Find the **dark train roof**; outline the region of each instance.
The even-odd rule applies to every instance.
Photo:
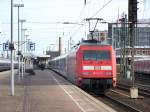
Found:
[[[82,43],[100,43],[100,41],[93,39],[91,40],[83,40]]]
[[[70,50],[71,51],[66,54],[56,57],[50,61],[53,61],[58,59],[62,59],[66,57],[70,52],[75,51],[81,46],[84,45],[92,45],[90,46],[94,45],[92,46],[97,45],[101,46],[104,45],[109,45],[110,47],[110,44],[104,44],[99,41],[92,39],[94,40],[81,40],[83,41],[79,43],[72,47],[72,49]]]
[[[109,44],[103,43],[100,41],[93,39],[91,40],[81,40],[83,41],[79,43],[72,47],[73,48],[79,47],[81,45],[111,45]]]

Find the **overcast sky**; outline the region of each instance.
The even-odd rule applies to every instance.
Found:
[[[26,19],[27,22],[23,25],[23,27],[28,29],[29,30],[25,33],[31,36],[27,37],[29,38],[36,43],[36,49],[35,54],[41,54],[43,53],[43,49],[46,50],[50,45],[52,50],[53,49],[57,49],[56,44],[59,44],[58,43],[58,37],[62,37],[63,43],[63,51],[67,46],[67,42],[70,37],[75,41],[75,43],[79,41],[82,38],[86,38],[86,34],[88,33],[87,28],[88,30],[88,25],[74,25],[72,24],[68,25],[62,24],[60,23],[67,22],[73,22],[78,23],[83,22],[84,19],[90,17],[97,17],[102,18],[107,21],[109,22],[116,21],[118,14],[118,12],[120,16],[123,12],[127,13],[128,12],[127,7],[128,9],[128,0],[87,0],[87,3],[85,7],[84,3],[84,0],[14,0],[14,4],[17,3],[23,3],[25,7],[20,9],[20,18],[25,19]],[[12,0],[0,0],[0,29],[2,33],[0,35],[0,43],[2,43],[10,38],[10,1]],[[139,14],[139,18],[149,18],[149,16],[148,12],[150,11],[148,6],[150,6],[150,5],[147,0],[139,0],[139,11],[138,9]],[[16,42],[17,38],[17,8],[14,8],[14,39]],[[102,30],[106,29],[107,25],[99,25],[99,27],[98,28]],[[95,13],[99,10],[107,3],[110,3],[98,13]],[[52,46],[52,44],[55,44],[55,46]],[[145,4],[146,2],[145,7],[144,6],[144,2]]]

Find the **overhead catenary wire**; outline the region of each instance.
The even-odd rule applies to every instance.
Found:
[[[97,11],[90,17],[92,18],[94,17],[101,11],[108,5],[113,1],[111,0],[110,0],[105,4]]]
[[[95,16],[101,11],[110,3],[113,1],[111,0],[110,0],[105,4],[97,11],[93,14],[94,15],[90,17],[93,18]],[[84,19],[86,18],[82,19],[80,23],[82,23],[86,20]],[[75,31],[72,35],[72,36],[76,34],[75,33],[78,31]],[[105,0],[104,1],[105,3]],[[81,30],[81,27],[80,28]],[[78,30],[79,30],[79,29],[78,28]]]
[[[83,26],[79,26],[78,29],[73,32],[70,37],[74,37],[79,30],[81,30],[82,27],[85,26],[84,24]]]
[[[86,0],[84,1],[85,3],[81,11],[80,12],[80,13],[76,21],[76,23],[83,23],[83,21],[79,22],[78,22],[81,17],[83,14],[83,13],[87,7],[87,4],[89,4],[93,1],[92,0],[88,0],[90,1]],[[75,29],[77,25],[72,25],[74,26],[70,28],[71,30]],[[70,35],[74,35],[74,31],[73,34]],[[77,32],[76,30],[75,32]],[[79,27],[79,29],[80,29],[80,28]],[[77,30],[78,30],[78,29],[77,28]]]
[[[82,23],[83,24],[85,25],[83,25],[78,27],[77,30],[74,31],[71,35],[72,38],[79,30],[82,30],[80,29],[84,26],[86,26],[85,21],[85,16],[84,19],[83,19],[79,22],[78,22],[78,18],[77,21],[77,23]],[[90,9],[86,6],[89,5],[94,1],[90,0],[85,0],[86,2],[86,3],[80,13],[78,17],[80,19],[82,15],[85,10],[85,8],[86,8]],[[73,29],[71,30],[75,29],[75,24],[71,29]],[[88,13],[86,16],[87,18],[89,14],[89,10]],[[70,36],[70,35],[69,34],[69,36]]]
[[[76,19],[77,22],[76,23],[83,23],[84,21],[84,27],[85,25],[85,18],[84,16],[84,20],[83,18],[80,22],[78,22],[78,19],[80,19],[85,9],[86,7],[87,9],[87,5],[89,5],[94,1],[90,0],[86,0],[86,3],[80,13],[77,20]],[[77,28],[77,31],[75,31],[74,31],[72,35],[76,34],[74,33],[77,32],[79,30],[80,30],[82,26],[81,27],[80,26],[78,30]],[[75,24],[71,29],[73,30],[75,28]],[[86,17],[89,15],[89,11],[88,10],[88,15]]]
[[[73,22],[49,22],[37,21],[35,22],[31,21],[27,21],[26,24],[45,24],[43,25],[48,24],[65,24],[70,25],[75,24],[73,25],[78,25],[83,24],[81,23],[77,22],[79,23]],[[11,24],[8,22],[3,22],[0,24]],[[17,24],[15,21],[13,24]]]

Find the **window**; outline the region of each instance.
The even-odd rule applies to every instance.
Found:
[[[105,51],[100,50],[102,51],[98,50],[100,51],[96,50],[98,51],[92,50],[85,50],[87,51],[83,51],[83,60],[110,60],[111,59],[110,55],[110,51],[104,50]]]

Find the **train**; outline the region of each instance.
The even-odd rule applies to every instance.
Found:
[[[133,67],[134,67],[134,73],[137,74],[141,74],[146,75],[150,74],[150,56],[148,55],[141,55],[139,56],[135,55]],[[117,59],[117,69],[118,73],[121,72],[120,69],[121,71],[120,66],[121,58],[119,57],[115,58]],[[125,58],[126,62],[128,62],[129,65],[131,65],[131,57],[127,57]],[[126,66],[127,68],[126,69],[130,70],[131,68],[131,66]],[[123,65],[122,66],[123,68]]]
[[[134,71],[135,73],[149,75],[150,73],[150,57],[149,56],[147,57],[142,57],[134,60]]]
[[[116,86],[116,55],[114,50],[112,46],[110,45],[105,44],[101,44],[99,41],[93,40],[85,40],[75,46],[74,46],[70,52],[64,55],[57,57],[53,59],[48,62],[49,68],[59,73],[70,81],[74,84],[82,88],[88,87],[89,88],[93,90],[99,90],[103,92],[110,89],[111,88]]]
[[[11,64],[10,59],[8,59],[0,58],[0,72],[3,71],[10,70]],[[17,69],[18,67],[18,62],[16,61],[14,61],[14,68]]]

